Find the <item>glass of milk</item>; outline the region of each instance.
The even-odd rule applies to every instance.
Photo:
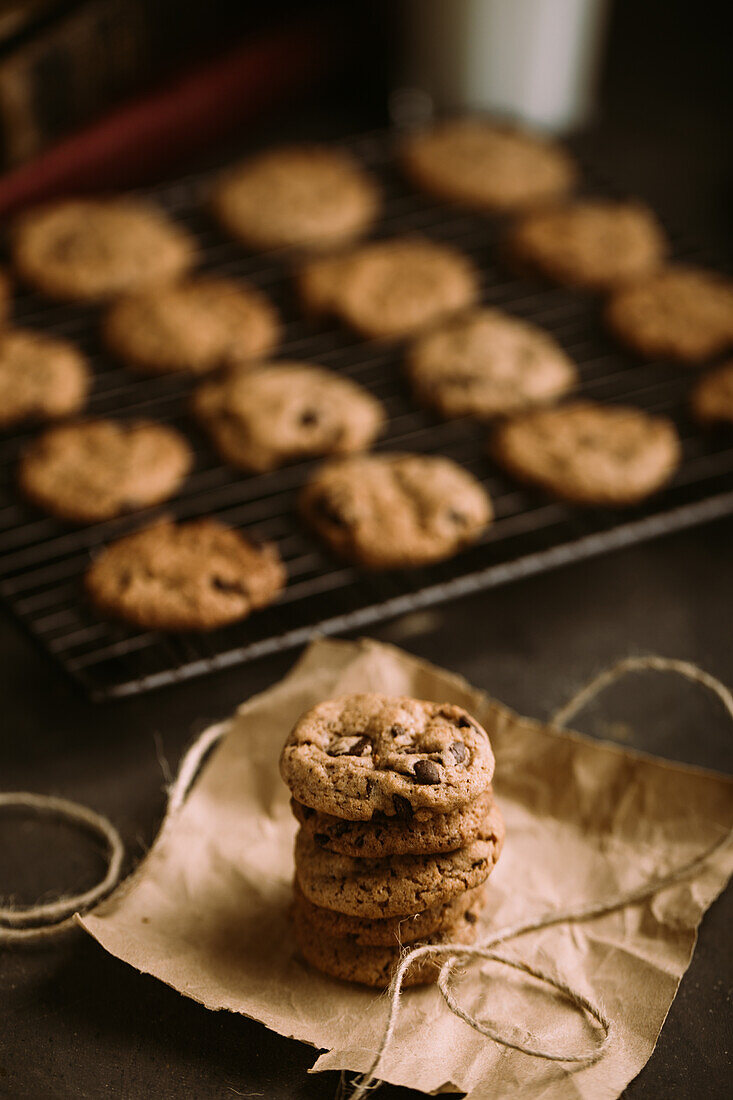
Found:
[[[404,41],[402,51],[401,86],[393,98],[395,122],[420,122],[432,109],[486,111],[553,132],[567,131],[584,123],[592,113],[595,78],[609,0],[402,0]]]

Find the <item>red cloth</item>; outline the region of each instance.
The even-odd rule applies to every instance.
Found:
[[[335,29],[321,23],[293,26],[261,34],[155,92],[118,109],[0,178],[0,215],[58,194],[131,186],[154,175],[234,129],[239,124],[326,72],[332,57],[343,56],[343,50],[333,50]]]

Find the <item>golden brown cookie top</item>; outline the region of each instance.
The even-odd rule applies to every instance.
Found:
[[[408,568],[445,559],[476,540],[490,521],[492,512],[489,496],[476,478],[451,460],[442,456],[381,453],[330,461],[313,475],[302,491],[300,501],[303,514],[317,532],[338,555],[373,569]]]
[[[577,379],[577,371],[573,362],[549,333],[530,323],[493,309],[481,309],[458,315],[416,339],[408,350],[407,368],[417,399],[437,409],[445,417],[473,416],[479,418],[489,418],[540,403],[546,403],[572,389]]]
[[[263,357],[272,351],[279,337],[280,324],[276,309],[264,294],[253,287],[235,280],[203,275],[164,287],[156,287],[121,298],[111,306],[104,323],[105,337],[112,350],[133,367],[152,374],[185,369],[193,373],[205,373],[221,366]]]
[[[131,421],[91,420],[85,422],[69,423],[48,429],[31,444],[22,457],[19,472],[20,487],[39,507],[60,518],[79,523],[90,523],[104,520],[158,503],[173,495],[190,469],[193,458],[188,443],[177,431],[157,422],[143,420]]]
[[[464,710],[458,706],[376,694],[356,694],[322,702],[303,715],[289,735],[281,755],[280,772],[295,798],[303,805],[352,821],[370,821],[376,812],[408,821],[420,809],[442,814],[467,805],[488,789],[495,765],[487,732]]]
[[[417,331],[473,304],[477,300],[479,288],[478,276],[469,259],[453,248],[424,239],[407,237],[387,239],[358,249],[350,257],[343,257],[338,273],[338,287],[329,306],[349,325],[366,337],[381,339],[396,339]]]
[[[226,230],[251,247],[259,249],[298,246],[317,249],[331,247],[353,240],[366,231],[376,215],[379,204],[377,185],[346,151],[314,145],[305,145],[274,149],[257,155],[226,173],[216,188],[213,198],[214,211]]]
[[[639,409],[620,406],[607,406],[585,401],[577,401],[556,407],[533,410],[518,415],[498,426],[491,440],[491,450],[496,459],[515,476],[577,503],[618,506],[636,503],[663,485],[671,476],[679,463],[681,450],[677,432],[672,422],[663,417],[650,415]]]
[[[195,258],[195,245],[186,231],[153,206],[136,199],[67,199],[31,210],[20,217],[13,229],[12,250],[15,267],[23,279],[49,297],[73,300],[99,300],[142,287],[168,282],[178,277],[191,267]]]
[[[86,575],[86,587],[92,601],[101,613],[130,622],[144,629],[178,630],[207,630],[242,619],[275,599],[285,584],[285,572],[275,545],[255,543],[239,532],[209,518],[179,524],[163,521],[112,543],[96,557]]]
[[[86,359],[74,345],[62,339],[23,329],[0,330],[0,426],[4,427],[30,420],[44,420],[55,419],[78,412],[85,403],[91,379]]]
[[[220,379],[209,382],[200,387],[194,398],[195,413],[210,433],[215,444],[225,460],[240,468],[255,471],[270,470],[294,459],[333,454],[344,454],[367,448],[381,429],[384,421],[384,412],[380,403],[363,388],[349,379],[311,364],[283,361],[232,370]]]
[[[576,173],[573,161],[561,147],[533,133],[504,127],[479,118],[465,118],[442,123],[407,140],[403,149],[403,163],[406,173],[417,186],[439,197],[475,208],[498,212],[518,211],[567,193],[575,183]]]
[[[650,357],[670,357],[692,363],[700,362],[733,346],[733,280],[717,272],[686,265],[671,265],[654,274],[618,291],[609,300],[606,315],[608,323],[615,334],[637,352]]]
[[[606,290],[646,275],[660,267],[667,250],[666,238],[655,216],[650,209],[638,202],[622,202],[605,199],[585,199],[528,213],[521,218],[510,232],[508,242],[510,254],[553,280],[594,290]]]

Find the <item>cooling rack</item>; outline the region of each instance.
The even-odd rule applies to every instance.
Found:
[[[97,309],[49,303],[22,290],[15,301],[15,322],[77,341],[94,365],[94,384],[87,413],[94,416],[150,417],[175,425],[188,436],[195,450],[195,467],[179,495],[165,507],[78,529],[50,519],[23,501],[14,489],[17,455],[34,432],[17,432],[0,439],[0,594],[30,634],[95,700],[133,694],[303,644],[315,633],[344,633],[404,613],[733,512],[733,435],[700,432],[687,417],[685,401],[692,377],[689,368],[665,360],[643,362],[619,349],[603,328],[595,298],[508,273],[497,258],[498,224],[419,195],[403,182],[393,163],[393,135],[380,131],[343,142],[380,178],[385,206],[375,236],[418,233],[463,249],[482,272],[482,301],[547,328],[579,365],[581,394],[598,401],[625,402],[672,417],[683,441],[683,461],[671,484],[639,507],[613,512],[569,506],[518,485],[499,471],[485,452],[486,429],[466,420],[442,421],[413,404],[401,371],[401,348],[365,343],[334,323],[317,327],[301,318],[293,290],[289,257],[281,252],[253,255],[222,236],[206,214],[204,200],[212,177],[203,173],[145,192],[195,233],[201,244],[201,270],[245,278],[272,296],[286,321],[279,357],[313,361],[355,379],[382,400],[389,414],[389,426],[375,449],[445,454],[465,466],[484,484],[492,497],[496,518],[479,543],[449,561],[425,568],[369,575],[332,558],[300,524],[295,513],[296,494],[316,462],[301,462],[264,475],[245,475],[222,464],[188,415],[192,380],[182,375],[147,377],[127,372],[100,344]],[[82,579],[91,557],[107,543],[164,513],[185,519],[207,514],[278,544],[288,571],[288,586],[277,603],[240,623],[205,634],[165,635],[102,620],[84,598]],[[673,234],[674,256],[694,262],[712,262],[702,249]],[[611,194],[614,188],[592,176],[591,189]]]

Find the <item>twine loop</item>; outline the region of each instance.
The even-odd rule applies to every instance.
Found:
[[[89,911],[115,888],[121,877],[125,852],[119,832],[107,817],[85,806],[60,797],[41,795],[28,792],[0,792],[0,809],[6,807],[26,810],[39,817],[51,817],[80,827],[102,839],[107,847],[108,866],[104,877],[94,886],[83,892],[63,896],[53,902],[25,907],[0,906],[0,944],[26,944],[56,937],[76,926],[75,914]],[[228,723],[220,723],[209,728],[200,735],[183,757],[175,781],[169,786],[166,811],[161,827],[161,831],[184,803],[207,754],[228,728]]]
[[[60,934],[74,926],[74,913],[88,910],[112,890],[120,878],[124,857],[124,846],[119,833],[109,819],[85,806],[59,797],[38,795],[30,792],[0,792],[0,808],[12,808],[30,811],[34,816],[61,820],[77,826],[103,840],[107,850],[107,869],[102,879],[88,890],[71,895],[66,895],[52,902],[24,907],[0,906],[0,943],[28,943]]]

